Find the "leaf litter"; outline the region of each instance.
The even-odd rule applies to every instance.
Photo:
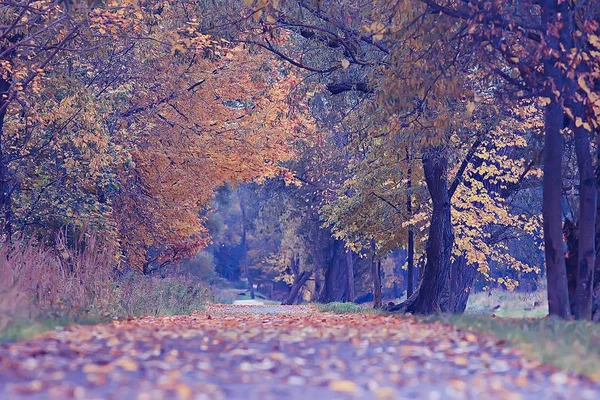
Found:
[[[210,305],[206,310],[178,316],[147,317],[92,326],[75,326],[50,332],[29,340],[0,346],[0,398],[161,399],[304,399],[308,397],[334,399],[393,399],[398,398],[455,399],[487,398],[494,399],[559,399],[563,398],[600,399],[600,386],[586,378],[566,373],[526,358],[520,351],[507,347],[493,336],[473,334],[438,322],[425,324],[409,316],[367,314],[333,314],[321,313],[308,306],[246,306]]]

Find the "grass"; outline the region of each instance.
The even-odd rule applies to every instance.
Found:
[[[333,302],[324,304],[320,303],[316,303],[315,306],[320,312],[325,312],[337,314],[359,313],[372,314],[380,314],[385,313],[384,311],[371,308],[363,307],[354,303],[344,302]]]
[[[470,315],[477,315],[481,316],[485,315],[503,318],[539,318],[547,316],[547,295],[545,289],[531,293],[510,292],[503,290],[493,290],[471,294],[465,314]]]
[[[208,285],[191,276],[179,274],[169,274],[163,277],[147,276],[131,271],[120,273],[114,269],[115,251],[99,244],[92,235],[84,245],[80,243],[69,247],[63,245],[63,253],[58,253],[54,248],[32,241],[17,241],[11,246],[0,243],[0,320],[0,342],[14,341],[58,327],[75,323],[82,324],[97,323],[115,319],[145,315],[162,315],[185,314],[203,307],[212,297],[212,291]]]
[[[587,376],[600,383],[600,325],[595,323],[579,321],[566,321],[553,318],[500,318],[466,315],[439,315],[431,317],[424,318],[425,321],[440,321],[470,331],[488,333],[505,340],[523,351],[528,356],[544,363],[553,365],[563,370]]]
[[[36,336],[51,330],[64,327],[75,324],[84,325],[89,325],[107,322],[111,319],[105,318],[69,319],[67,318],[49,318],[40,320],[23,319],[15,321],[8,327],[0,331],[0,343],[4,343],[13,342],[26,339],[30,337]]]

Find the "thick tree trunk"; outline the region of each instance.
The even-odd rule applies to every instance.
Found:
[[[313,243],[312,249],[313,255],[312,253],[315,287],[312,299],[314,302],[321,298],[323,289],[322,278],[321,273],[323,269],[323,260],[324,258],[321,250],[319,246],[321,243],[320,238],[321,232],[320,228],[318,224],[314,224]]]
[[[382,294],[381,271],[381,260],[376,257],[375,250],[373,247],[373,253],[371,263],[371,271],[372,279],[374,287],[373,295],[374,299],[374,308],[380,308],[382,304]]]
[[[574,315],[576,311],[576,296],[578,272],[578,249],[579,245],[578,234],[578,226],[567,218],[564,222],[563,229],[563,236],[567,246],[567,251],[565,259],[567,278],[567,282],[569,301],[569,305],[572,315]]]
[[[244,269],[248,284],[248,288],[250,295],[251,299],[255,299],[254,287],[249,269],[248,258],[247,240],[246,227],[246,216],[244,204],[241,192],[239,190],[238,193],[242,218],[242,245],[243,257]]]
[[[0,75],[0,210],[3,220],[2,233],[3,239],[10,243],[12,240],[12,204],[11,181],[9,170],[9,157],[7,150],[6,140],[3,129],[8,106],[6,100],[10,86],[9,80],[3,79]]]
[[[577,280],[577,287],[575,295],[575,319],[590,320],[592,316],[592,305],[594,273],[596,254],[595,236],[597,204],[597,191],[592,158],[589,133],[582,127],[573,126],[580,184],[579,189],[578,259]],[[583,107],[575,105],[571,108],[578,114],[584,114]]]
[[[564,80],[561,69],[556,65],[557,59],[553,56],[561,54],[561,41],[565,35],[564,27],[560,32],[560,37],[556,37],[553,33],[549,32],[545,35],[547,46],[554,51],[553,55],[546,57],[544,66],[548,82],[545,93],[552,100],[545,108],[545,137],[543,191],[543,220],[546,266],[547,270],[549,314],[563,318],[570,318],[570,311],[564,250],[564,245],[562,235],[562,210],[561,206],[562,194],[562,172],[563,140],[561,132],[564,122],[564,114],[560,100],[555,94],[564,91]],[[558,13],[567,16],[568,2],[563,2],[559,5],[558,0],[546,0],[541,7],[543,24],[548,27],[554,26],[559,17]]]
[[[347,280],[347,295],[346,302],[353,302],[355,298],[354,281],[354,272],[353,253],[350,249],[346,253],[346,262],[347,274],[346,272]]]
[[[563,125],[563,114],[562,107],[554,99],[545,109],[545,136],[543,194],[543,221],[546,265],[547,270],[549,314],[564,318],[570,318],[570,312],[564,246],[562,234],[562,208],[561,204],[562,196],[562,181],[561,167],[563,151],[563,139],[561,133],[561,129]]]
[[[347,291],[348,287],[348,279],[347,274],[348,270],[346,260],[344,245],[342,241],[334,239],[328,247],[329,255],[325,272],[323,294],[320,300],[325,303],[341,301],[348,301],[348,295]]]
[[[456,271],[451,293],[452,293],[450,305],[450,312],[457,314],[465,313],[464,312],[466,308],[473,284],[477,271],[473,266],[468,266],[465,256],[458,256],[453,263],[452,269]]]
[[[414,234],[413,227],[409,225],[408,229],[407,248],[407,298],[413,295],[414,291],[415,284],[414,257]],[[412,183],[412,172],[410,168],[408,169],[407,196],[407,214],[409,218],[412,216],[412,195],[411,191]]]
[[[451,255],[451,250],[453,246],[453,235],[451,223],[450,202],[448,190],[447,159],[441,148],[433,148],[423,154],[422,160],[427,187],[430,193],[433,205],[428,239],[426,247],[427,259],[417,291],[407,301],[402,307],[408,312],[420,314],[429,314],[440,311],[443,293],[450,269]]]
[[[476,269],[471,266],[467,265],[467,259],[463,256],[457,256],[451,265],[451,270],[449,274],[442,298],[441,307],[442,311],[456,314],[460,314],[465,311],[476,273]]]
[[[296,276],[291,288],[290,292],[288,296],[281,304],[287,305],[291,305],[295,303],[299,293],[302,288],[311,276],[311,271],[304,271],[297,276]]]

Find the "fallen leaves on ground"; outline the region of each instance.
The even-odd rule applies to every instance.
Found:
[[[443,398],[542,399],[562,398],[600,399],[600,387],[584,378],[564,373],[526,358],[516,350],[505,347],[492,336],[479,336],[439,323],[422,323],[411,317],[365,314],[324,314],[305,306],[235,306],[213,305],[203,311],[181,316],[149,317],[95,326],[76,326],[51,332],[27,341],[0,346],[0,398],[66,398],[197,399],[344,398],[377,399],[416,398],[439,399]]]

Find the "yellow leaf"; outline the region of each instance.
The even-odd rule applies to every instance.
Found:
[[[465,338],[466,341],[473,343],[477,342],[477,338],[474,334],[470,333],[466,333],[464,338]]]
[[[357,386],[354,382],[347,380],[334,380],[336,381],[331,381],[329,385],[329,389],[334,391],[341,392],[351,393],[356,391],[357,390]]]
[[[347,69],[348,68],[350,64],[349,60],[345,59],[343,59],[341,60],[341,64],[343,68],[343,69]]]
[[[268,22],[272,24],[275,24],[276,23],[276,19],[272,16],[270,15],[266,17],[267,21]]]
[[[393,388],[387,387],[381,387],[377,389],[376,388],[375,394],[377,399],[383,400],[386,399],[392,399],[396,397],[396,392]]]
[[[134,372],[138,370],[138,365],[133,360],[129,359],[120,359],[122,360],[118,360],[115,364],[119,366],[125,370],[126,371]]]
[[[577,127],[581,127],[583,125],[583,121],[581,117],[577,117],[575,121],[575,126]]]
[[[251,6],[253,4],[254,0],[243,0],[244,4],[247,6]]]
[[[453,360],[456,365],[463,366],[467,366],[468,364],[468,360],[464,357],[460,356],[462,357],[457,357]]]
[[[585,79],[585,77],[584,75],[580,75],[577,80],[578,84],[579,87],[585,92],[589,95],[589,94],[591,91]]]
[[[469,102],[466,107],[467,114],[470,116],[472,115],[474,110],[475,110],[476,106],[474,102]]]

